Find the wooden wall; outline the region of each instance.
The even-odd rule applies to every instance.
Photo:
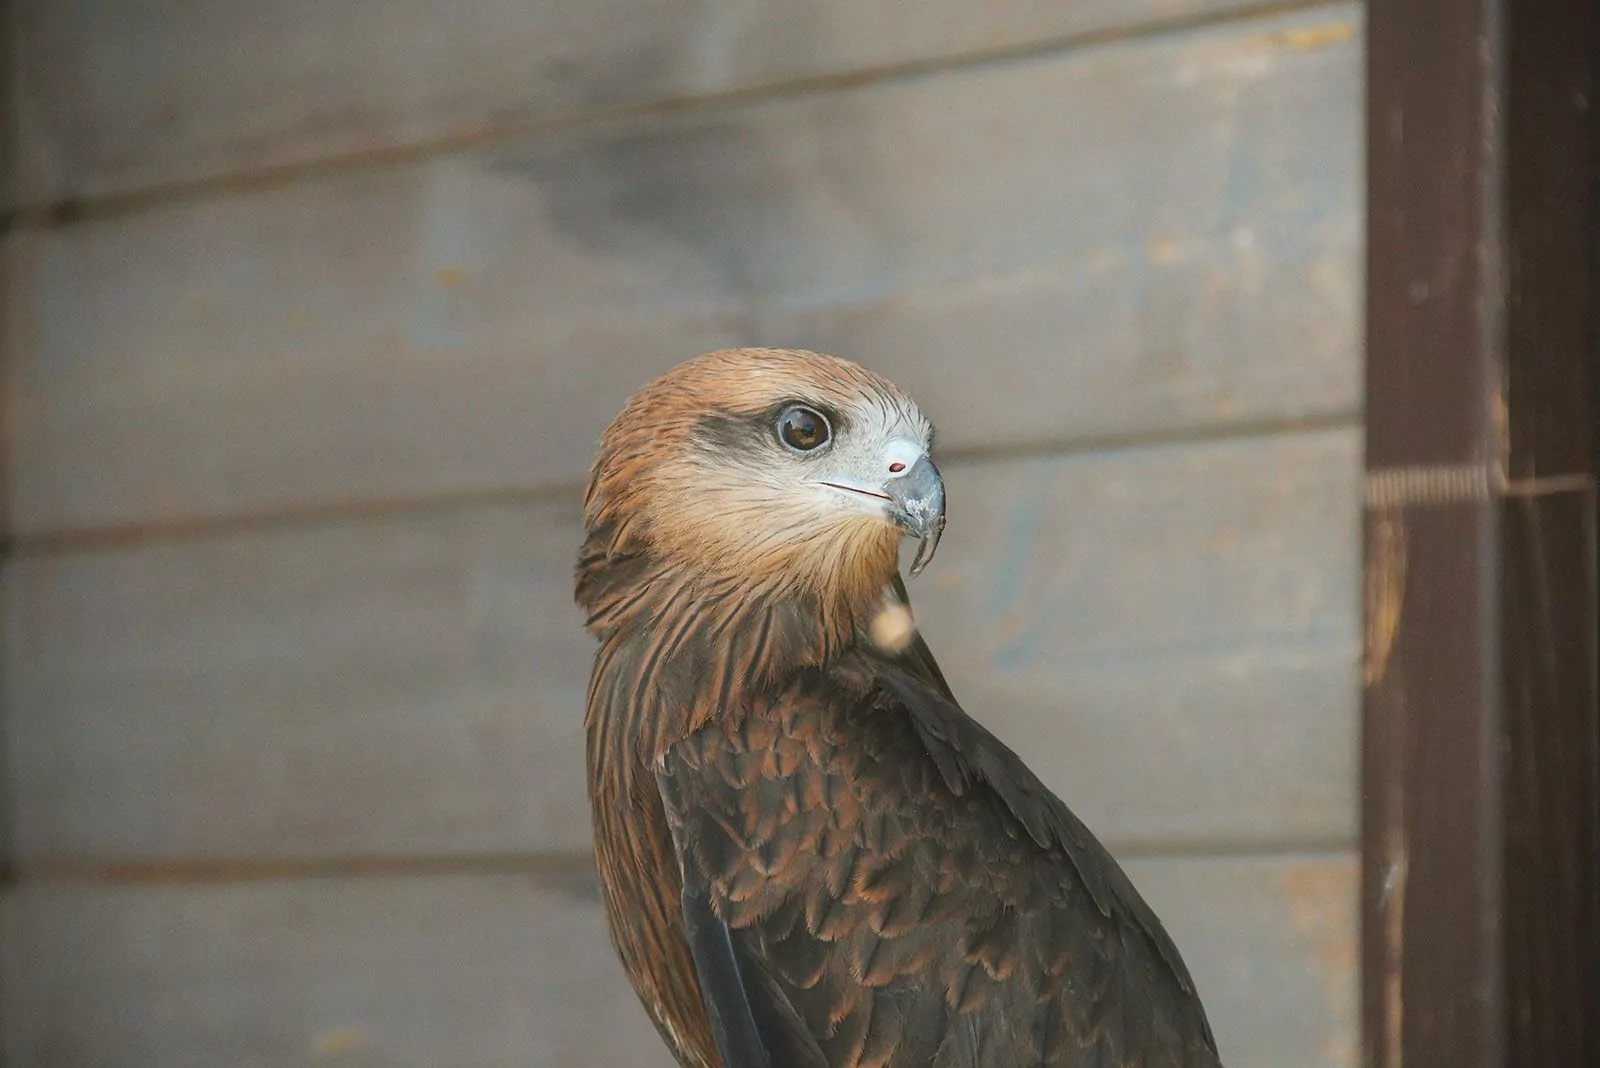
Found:
[[[1361,55],[1360,6],[1215,0],[994,1],[466,0],[455,5],[347,0],[19,0],[16,7],[17,228],[6,245],[5,378],[12,555],[4,574],[4,731],[18,881],[7,893],[0,980],[8,1065],[666,1065],[665,1055],[612,960],[588,872],[580,707],[590,650],[569,596],[580,484],[598,434],[629,390],[686,355],[734,343],[797,344],[860,359],[903,384],[939,424],[952,513],[938,564],[911,589],[922,625],[964,702],[1027,757],[1126,863],[1188,956],[1232,1068],[1355,1065]]]

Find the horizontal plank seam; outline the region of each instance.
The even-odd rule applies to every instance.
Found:
[[[307,879],[388,878],[455,875],[534,875],[588,872],[592,867],[592,855],[586,851],[447,856],[390,856],[262,859],[246,858],[147,860],[81,860],[65,858],[42,858],[19,861],[14,867],[14,883],[84,883],[122,885],[245,883]],[[1199,858],[1223,859],[1315,854],[1354,854],[1359,842],[1350,835],[1308,835],[1282,839],[1242,840],[1210,839],[1191,842],[1174,840],[1133,842],[1110,847],[1121,861]]]
[[[987,66],[1035,59],[1112,44],[1178,34],[1226,24],[1259,21],[1310,10],[1346,6],[1350,0],[1278,0],[1242,8],[1146,21],[1062,35],[1010,46],[954,53],[833,73],[587,110],[550,113],[527,120],[492,122],[454,134],[402,144],[353,150],[289,164],[262,167],[252,171],[164,182],[126,191],[96,196],[65,196],[42,202],[18,205],[5,216],[6,223],[36,229],[59,228],[92,219],[124,214],[163,203],[251,192],[349,168],[413,162],[483,144],[600,123],[787,99],[978,69]]]
[[[0,549],[18,559],[67,556],[161,544],[203,541],[244,534],[509,506],[523,506],[581,497],[582,484],[563,483],[540,486],[486,488],[386,499],[353,500],[266,511],[192,517],[184,519],[12,533]],[[1309,434],[1360,428],[1361,413],[1352,409],[1310,416],[1083,436],[1057,440],[939,450],[940,464],[984,463],[1236,441]]]
[[[522,853],[448,855],[252,858],[92,859],[44,857],[14,863],[15,882],[80,882],[140,885],[175,883],[234,883],[316,878],[345,878],[477,874],[543,874],[579,872],[593,869],[592,855],[586,851],[554,851]]]

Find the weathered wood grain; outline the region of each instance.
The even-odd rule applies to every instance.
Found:
[[[1024,755],[1068,803],[1119,842],[1353,838],[1355,816],[1357,591],[1359,440],[1354,430],[965,465],[950,476],[950,525],[937,562],[910,589],[918,621],[963,704]]]
[[[479,146],[413,164],[351,170],[263,190],[177,202],[25,236],[8,321],[12,352],[15,524],[26,533],[578,482],[600,431],[630,390],[678,359],[731,343],[799,344],[862,359],[918,395],[954,448],[1168,431],[1354,411],[1358,408],[1360,8],[1345,5],[782,100],[595,124]]]
[[[1372,195],[1367,315],[1366,688],[1363,705],[1364,1062],[1374,1067],[1600,1064],[1600,704],[1596,691],[1596,492],[1600,367],[1593,348],[1600,317],[1594,267],[1600,248],[1593,197],[1600,180],[1593,98],[1600,89],[1600,8],[1559,0],[1505,10],[1472,3],[1375,5],[1370,56],[1369,185]]]
[[[287,881],[226,885],[112,886],[32,883],[16,892],[7,925],[11,949],[5,970],[8,1063],[23,1068],[252,1065],[473,1066],[669,1065],[673,1063],[610,953],[596,892],[587,876],[447,876],[414,878]]]
[[[568,0],[535,4],[513,0],[464,0],[445,11],[423,0],[371,4],[356,0],[172,0],[132,5],[104,0],[23,0],[19,6],[25,74],[18,95],[27,118],[27,199],[85,198],[477,135],[561,115],[965,54],[1016,48],[1062,36],[1264,7],[1262,0],[1080,0],[1070,5],[1013,0],[977,5],[950,0],[913,4],[852,0]]]
[[[591,650],[569,592],[579,534],[575,500],[272,530],[82,554],[31,556],[18,560],[4,619],[11,631],[5,700],[21,860],[425,855],[584,848],[590,835],[581,779],[581,712]],[[1101,836],[1120,844],[1352,840],[1354,812],[1358,430],[1347,430],[1017,461],[949,464],[950,526],[937,563],[911,588],[920,621],[966,706],[1020,750]]]
[[[1123,866],[1172,935],[1192,973],[1215,1031],[1224,1063],[1231,1068],[1353,1068],[1360,1063],[1357,1003],[1359,998],[1358,867],[1354,854],[1284,855],[1254,858],[1207,857],[1133,860]]]
[[[159,886],[29,884],[10,905],[5,967],[8,1063],[23,1068],[320,1064],[429,1068],[463,1066],[669,1065],[670,1061],[611,955],[597,901],[586,879],[519,876],[431,877]],[[1354,1068],[1355,1058],[1355,863],[1349,854],[1249,859],[1199,858],[1132,862],[1128,870],[1163,916],[1191,966],[1230,1068]]]

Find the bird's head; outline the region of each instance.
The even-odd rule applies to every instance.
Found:
[[[604,435],[586,500],[585,521],[591,537],[601,530],[619,553],[642,549],[691,574],[821,586],[854,585],[880,592],[896,571],[899,539],[907,534],[919,541],[909,572],[915,576],[931,559],[944,525],[944,484],[929,455],[933,429],[914,403],[885,379],[843,359],[803,351],[739,348],[711,353],[678,365],[634,395]]]

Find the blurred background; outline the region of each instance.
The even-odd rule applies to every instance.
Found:
[[[1231,1068],[1356,1064],[1362,7],[1244,0],[465,0],[449,5],[408,0],[18,0],[9,6],[5,361],[4,780],[10,847],[0,973],[7,1065],[666,1066],[670,1063],[610,951],[591,875],[580,722],[591,647],[570,597],[581,487],[598,435],[632,389],[686,356],[738,343],[812,347],[861,361],[905,387],[939,425],[951,520],[937,563],[911,587],[920,623],[964,704],[1027,758],[1126,864],[1188,958]]]

